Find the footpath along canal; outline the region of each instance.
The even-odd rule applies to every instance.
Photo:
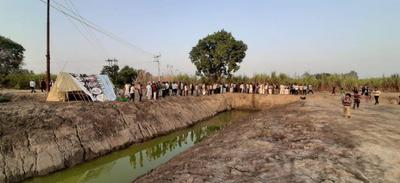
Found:
[[[136,144],[126,149],[114,152],[110,154],[88,162],[45,176],[32,178],[25,181],[27,183],[104,183],[113,182],[128,183],[166,162],[175,156],[191,147],[209,135],[223,128],[223,127],[248,116],[255,111],[241,110],[234,110],[220,113],[213,117],[188,128],[177,131],[170,134],[153,139],[140,144]]]

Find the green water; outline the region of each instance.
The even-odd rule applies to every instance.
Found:
[[[126,149],[114,152],[110,154],[88,162],[45,176],[32,178],[24,182],[28,183],[108,183],[112,182],[125,183],[129,183],[138,177],[161,165],[180,153],[186,150],[212,133],[221,129],[228,124],[235,120],[248,116],[252,112],[248,111],[229,111],[219,114],[209,119],[199,123],[192,127],[175,132],[168,135],[156,138],[143,143],[134,145]]]

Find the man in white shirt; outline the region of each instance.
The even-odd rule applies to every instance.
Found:
[[[31,93],[36,93],[35,88],[36,84],[34,80],[32,80],[29,82],[30,90],[31,88]]]
[[[152,94],[152,89],[149,81],[146,86],[146,95],[148,100],[151,100]]]
[[[135,91],[136,89],[134,84],[133,83],[130,87],[129,92],[130,96],[129,100],[134,102],[135,100]]]

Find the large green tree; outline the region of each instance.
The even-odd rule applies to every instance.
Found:
[[[126,83],[131,83],[137,78],[138,74],[137,70],[134,69],[134,68],[127,66],[125,66],[119,71],[118,76],[118,82],[125,84]]]
[[[0,76],[3,77],[13,72],[18,71],[20,70],[23,63],[24,55],[23,55],[25,50],[24,47],[17,43],[9,39],[2,36],[0,36]]]
[[[239,64],[242,62],[246,55],[247,45],[243,42],[235,39],[232,34],[224,30],[221,30],[202,39],[198,41],[198,44],[191,49],[190,56],[191,62],[197,67],[196,75],[209,78],[214,81],[218,81],[223,78],[226,77],[230,78],[233,72],[235,72],[240,68]]]
[[[122,87],[123,85],[127,83],[131,83],[136,79],[138,75],[138,71],[135,69],[131,67],[127,66],[125,66],[121,69],[120,70],[118,65],[113,65],[111,66],[103,66],[103,68],[100,73],[108,75],[113,83],[118,87]]]
[[[116,82],[118,78],[118,76],[119,66],[117,65],[114,65],[110,66],[103,66],[103,68],[100,73],[103,74],[108,75],[112,81],[113,83],[117,83]]]

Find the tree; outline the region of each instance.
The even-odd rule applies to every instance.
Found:
[[[144,83],[148,81],[151,81],[153,78],[152,74],[144,70],[140,69],[136,72],[138,73],[137,78],[138,81],[142,83]]]
[[[2,78],[11,73],[20,70],[23,63],[24,55],[23,55],[25,50],[24,47],[17,43],[9,39],[2,36],[0,36],[0,75]]]
[[[111,66],[103,66],[103,68],[100,73],[103,74],[104,74],[108,75],[113,83],[116,83],[118,78],[118,76],[119,66],[117,65],[113,65]]]
[[[204,77],[208,77],[214,81],[218,81],[222,79],[220,78],[226,77],[230,78],[232,73],[237,71],[240,67],[239,65],[242,61],[246,55],[247,45],[241,41],[237,41],[232,35],[231,33],[221,30],[198,41],[198,44],[192,48],[191,52],[189,53],[191,61],[197,68],[196,75]]]
[[[138,75],[138,71],[133,68],[128,66],[124,66],[118,73],[118,83],[121,84],[131,83],[135,80]]]
[[[356,71],[352,70],[348,73],[344,74],[345,77],[349,77],[353,78],[358,79],[358,73]]]

